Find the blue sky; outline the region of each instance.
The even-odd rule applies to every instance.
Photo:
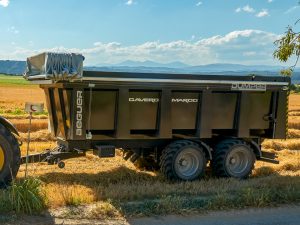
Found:
[[[44,51],[55,51],[80,52],[86,56],[86,64],[95,65],[117,63],[127,60],[134,60],[141,61],[150,60],[165,63],[175,61],[181,61],[188,64],[197,65],[212,63],[271,64],[269,65],[279,64],[271,58],[274,48],[273,41],[278,39],[288,25],[293,25],[300,15],[300,7],[297,0],[185,0],[178,1],[172,0],[18,0],[0,0],[0,59],[18,59],[24,60],[28,56]]]

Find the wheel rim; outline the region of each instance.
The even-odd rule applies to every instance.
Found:
[[[0,147],[0,172],[2,170],[4,166],[5,158],[4,152],[1,146]]]
[[[201,161],[201,157],[200,153],[196,150],[192,148],[187,148],[180,152],[177,156],[175,160],[175,170],[178,176],[182,179],[187,180],[192,179],[197,175],[202,163]]]
[[[228,153],[226,161],[226,168],[227,168],[229,173],[233,175],[238,175],[243,173],[247,170],[249,163],[250,165],[250,160],[248,152],[246,148],[242,146],[240,146],[233,149]]]

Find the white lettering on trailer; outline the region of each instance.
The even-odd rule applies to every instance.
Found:
[[[77,91],[76,96],[77,96],[76,105],[76,135],[81,136],[82,134],[82,121],[83,103],[82,91]]]
[[[237,90],[248,91],[246,90],[251,91],[266,91],[267,85],[265,84],[246,83],[233,83],[231,87],[231,90]]]
[[[129,98],[129,102],[142,102],[151,103],[155,103],[159,102],[159,99],[157,98]]]
[[[129,102],[134,102],[151,103],[156,103],[160,101],[159,98],[129,98]],[[198,99],[187,99],[173,98],[172,101],[172,103],[198,103]]]
[[[177,103],[198,103],[198,99],[185,99],[175,98],[177,99],[173,98],[172,101],[172,102]]]

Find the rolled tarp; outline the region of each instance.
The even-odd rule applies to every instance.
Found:
[[[69,53],[60,53],[46,52],[27,58],[27,63],[26,70],[24,76],[26,79],[31,80],[49,79],[55,81],[55,82],[65,80],[79,79],[82,78],[83,72],[83,64],[84,58],[81,54]]]

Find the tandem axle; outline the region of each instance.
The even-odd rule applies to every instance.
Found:
[[[64,160],[73,158],[84,157],[89,150],[80,150],[74,147],[72,151],[62,144],[57,146],[53,150],[48,149],[42,153],[28,155],[28,163],[46,162],[50,165],[57,164],[59,168],[64,168],[65,166]],[[158,151],[158,149],[154,149],[149,151],[149,148],[133,148],[129,149],[121,149],[123,153],[123,159],[129,160],[133,163],[139,160],[143,160],[148,159],[148,161],[150,156],[154,162],[158,165],[160,160],[161,155]],[[93,154],[101,158],[115,157],[116,147],[112,145],[95,145],[93,149]],[[259,154],[255,154],[257,160],[275,164],[279,164],[279,161],[275,159],[277,157],[275,153],[266,152],[260,150]],[[214,154],[212,149],[208,145],[201,141],[201,145],[205,148],[204,154],[205,153],[207,160],[211,160]],[[21,158],[21,164],[26,164],[26,156]],[[187,141],[194,142],[189,140],[179,140],[183,142]],[[156,165],[155,168],[159,168]]]

